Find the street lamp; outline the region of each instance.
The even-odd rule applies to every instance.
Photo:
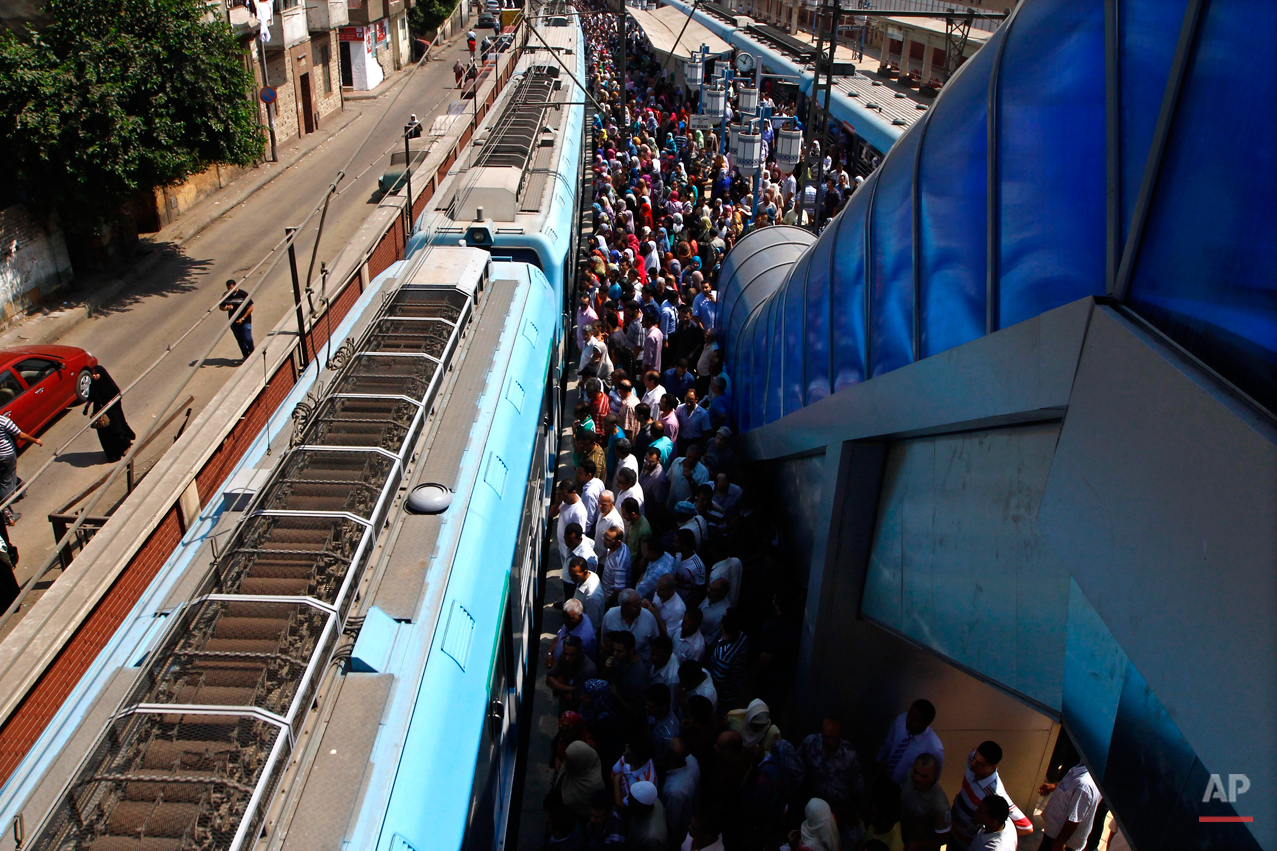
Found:
[[[699,89],[703,82],[704,76],[704,67],[702,58],[697,54],[684,63],[684,75],[688,88],[689,93],[692,89]]]
[[[704,91],[704,102],[703,114],[709,117],[716,123],[722,120],[725,114],[727,97],[725,89],[716,84],[712,84],[709,88]]]
[[[759,90],[753,87],[749,87],[742,84],[738,88],[738,101],[739,111],[743,114],[752,115],[756,113],[759,101]]]
[[[753,127],[741,127],[736,134],[735,145],[738,169],[743,173],[756,173],[762,164],[762,135]]]
[[[784,174],[790,174],[794,171],[801,159],[802,151],[802,132],[794,128],[784,128],[776,132],[776,161],[779,168]]]

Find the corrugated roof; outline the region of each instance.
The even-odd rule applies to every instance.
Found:
[[[904,128],[911,126],[925,114],[930,105],[918,96],[911,96],[867,75],[858,72],[852,76],[836,77],[834,83],[835,90],[853,99],[862,106],[880,115],[885,119],[894,123],[899,120]]]

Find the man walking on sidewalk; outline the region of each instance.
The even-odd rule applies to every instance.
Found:
[[[242,303],[244,305],[243,312],[231,320],[231,329],[241,351],[244,360],[255,350],[252,335],[251,318],[253,310],[253,303],[246,292],[240,288],[235,280],[231,279],[226,281],[227,293],[221,302],[218,308],[233,316]]]
[[[18,441],[23,440],[39,445],[43,445],[39,439],[24,432],[11,420],[8,414],[0,415],[0,502],[8,498],[17,487],[17,477],[16,473]],[[9,508],[4,508],[4,522],[11,526],[22,516]]]

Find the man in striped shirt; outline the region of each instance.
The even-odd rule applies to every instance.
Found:
[[[1010,813],[1009,817],[1018,835],[1030,835],[1033,831],[1032,823],[1012,801],[1001,782],[997,769],[1002,757],[1002,748],[994,741],[984,741],[969,756],[961,787],[954,799],[952,809],[952,837],[949,848],[959,851],[968,851],[979,826],[974,819],[981,800],[991,795],[998,795],[1008,801]]]
[[[18,441],[23,440],[39,445],[43,445],[39,439],[24,432],[16,425],[8,415],[0,415],[0,501],[8,498],[17,487],[17,477],[16,473]],[[20,514],[6,507],[5,512],[5,519],[10,526],[20,518]]]

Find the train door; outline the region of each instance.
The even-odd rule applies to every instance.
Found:
[[[511,722],[515,718],[509,666],[511,653],[508,610],[500,635],[490,683],[488,710],[478,756],[468,827],[464,847],[468,851],[490,851],[504,847],[513,772],[513,742]]]

